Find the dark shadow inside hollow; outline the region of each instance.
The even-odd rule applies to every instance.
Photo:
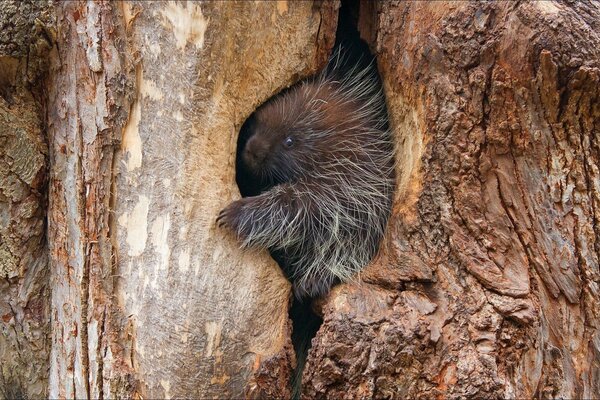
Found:
[[[289,311],[289,316],[293,325],[292,340],[297,360],[297,368],[294,372],[292,380],[293,398],[299,398],[301,391],[301,378],[311,344],[322,323],[322,318],[313,311],[312,304],[312,299],[308,298],[301,300],[294,298]],[[360,5],[359,0],[342,0],[338,22],[334,52],[341,48],[341,52],[344,60],[342,69],[357,66],[365,68],[375,61],[375,57],[370,53],[368,45],[361,39],[357,28]],[[236,181],[242,197],[255,196],[270,189],[269,185],[257,181],[244,168],[242,157],[242,152],[251,136],[252,126],[254,122],[254,113],[242,125],[238,139],[236,159]],[[280,259],[276,252],[271,252],[271,256],[281,265]],[[287,89],[273,97],[275,97],[285,93]]]
[[[312,340],[316,335],[323,321],[321,317],[316,314],[311,307],[312,301],[309,299],[302,301],[294,299],[289,311],[289,316],[293,323],[292,340],[296,357],[297,368],[292,376],[291,387],[292,385],[292,399],[300,399],[302,379],[302,375]]]

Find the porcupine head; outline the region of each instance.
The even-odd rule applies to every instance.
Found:
[[[269,100],[258,109],[245,125],[238,157],[241,172],[257,191],[253,195],[233,202],[218,215],[218,224],[232,230],[244,246],[262,247],[269,249],[292,283],[297,298],[320,296],[327,292],[333,284],[350,279],[368,263],[376,252],[390,212],[394,180],[394,164],[393,147],[388,127],[383,93],[374,66],[354,67],[342,72],[338,53],[322,73],[304,81]]]

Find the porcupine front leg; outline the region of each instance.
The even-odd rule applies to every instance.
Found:
[[[293,184],[282,184],[274,187],[261,195],[243,198],[233,202],[221,211],[217,219],[217,226],[231,229],[244,246],[255,246],[273,249],[284,248],[303,241],[306,233],[302,231],[300,221],[305,220],[306,214],[310,207],[311,198],[308,190],[300,188]]]

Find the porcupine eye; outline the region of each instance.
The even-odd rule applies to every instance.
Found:
[[[287,137],[284,141],[284,145],[286,148],[290,148],[294,145],[294,141],[292,137]]]

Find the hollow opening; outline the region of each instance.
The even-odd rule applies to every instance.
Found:
[[[372,4],[365,9],[359,0],[342,0],[339,12],[334,53],[341,46],[346,66],[350,67],[356,65],[366,66],[375,61],[375,57],[371,53],[368,45],[361,37],[358,29],[359,19],[359,11],[371,15]],[[289,310],[289,317],[293,324],[292,333],[292,340],[297,360],[297,367],[292,376],[292,398],[299,398],[301,391],[301,380],[304,367],[313,339],[316,335],[323,321],[321,317],[313,309],[313,299],[307,298],[300,300],[294,297]],[[262,183],[253,178],[244,168],[242,158],[242,152],[251,136],[252,128],[256,114],[252,113],[242,126],[238,138],[236,160],[236,181],[242,197],[256,196],[272,187],[273,183]],[[370,20],[361,16],[360,22],[367,34],[371,34]],[[271,256],[282,266],[277,253],[271,251]],[[273,97],[280,96],[280,93]]]

